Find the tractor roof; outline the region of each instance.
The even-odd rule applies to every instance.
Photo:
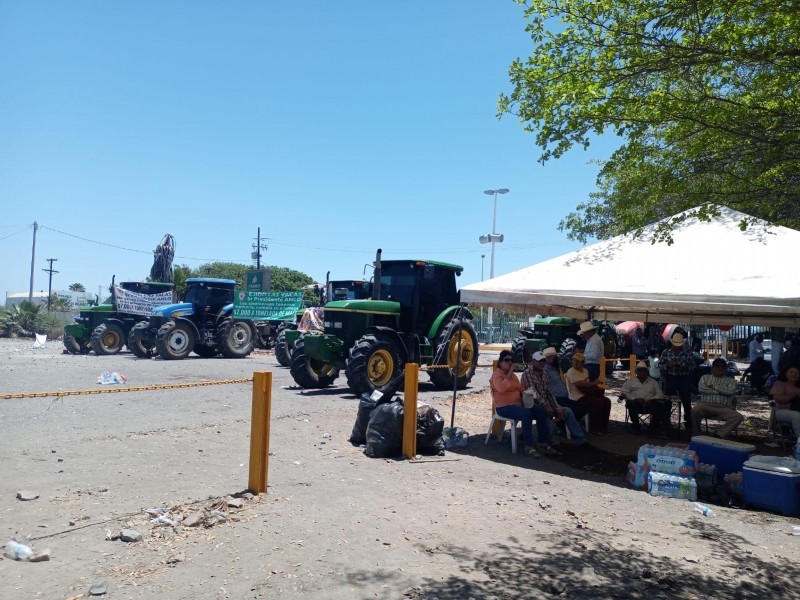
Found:
[[[410,262],[419,266],[431,265],[442,268],[454,270],[459,274],[463,271],[463,267],[459,265],[437,261],[416,259],[418,260],[381,260],[381,266],[386,265],[408,263]]]
[[[202,283],[233,286],[236,285],[236,281],[231,279],[203,278],[187,278],[186,281],[187,284],[194,283]]]

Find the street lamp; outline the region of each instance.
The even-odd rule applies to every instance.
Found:
[[[483,244],[491,242],[490,267],[490,279],[494,278],[495,252],[495,244],[504,241],[504,235],[496,233],[496,220],[497,194],[506,194],[510,190],[506,188],[496,189],[484,190],[484,193],[494,197],[493,208],[493,221],[491,233],[479,237],[479,241]],[[493,308],[489,306],[488,315],[488,324],[492,326],[493,320]]]

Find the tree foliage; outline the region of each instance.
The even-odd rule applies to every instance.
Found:
[[[797,92],[800,85],[800,12],[791,0],[639,0],[630,3],[611,0],[516,0],[525,6],[526,28],[536,46],[530,58],[513,62],[509,72],[513,90],[500,98],[499,112],[517,116],[542,150],[541,161],[557,158],[575,146],[586,148],[595,134],[613,133],[621,137],[622,145],[600,168],[597,190],[560,224],[573,239],[608,238],[705,203],[722,204],[754,216],[791,227],[800,227],[800,115]],[[713,217],[713,209],[702,208],[700,218]]]
[[[204,263],[195,270],[183,264],[174,268],[174,278],[178,297],[182,298],[185,293],[187,278],[196,277],[206,277],[236,280],[237,288],[243,288],[247,270],[253,270],[252,266],[242,264],[225,262]],[[284,267],[270,266],[272,277],[272,291],[300,291],[306,286],[315,282],[311,277],[301,272]]]
[[[39,332],[41,321],[44,315],[42,309],[42,305],[28,301],[24,301],[19,304],[0,309],[0,335],[11,337],[21,336],[32,337],[34,333]]]
[[[86,290],[83,284],[79,283],[74,283],[70,285],[68,289],[71,291],[80,292],[86,292]]]

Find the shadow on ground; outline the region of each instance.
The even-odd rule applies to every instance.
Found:
[[[794,564],[772,564],[747,553],[752,545],[744,538],[722,530],[710,520],[692,519],[684,525],[690,535],[708,540],[707,555],[699,557],[700,564],[657,556],[645,550],[629,547],[614,547],[614,538],[588,529],[555,532],[532,540],[514,537],[490,545],[488,552],[452,545],[418,548],[433,559],[455,561],[457,573],[443,579],[421,577],[412,588],[401,589],[403,575],[393,571],[357,571],[349,574],[349,581],[355,585],[393,585],[408,598],[466,599],[471,598],[543,598],[552,597],[590,599],[597,598],[686,598],[733,599],[800,598]],[[708,560],[715,560],[715,566],[703,566]]]

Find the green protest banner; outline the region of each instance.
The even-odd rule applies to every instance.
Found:
[[[303,293],[299,291],[295,292],[265,292],[241,290],[236,290],[234,297],[234,304],[233,317],[237,319],[266,320],[283,320],[292,319],[301,306]]]

